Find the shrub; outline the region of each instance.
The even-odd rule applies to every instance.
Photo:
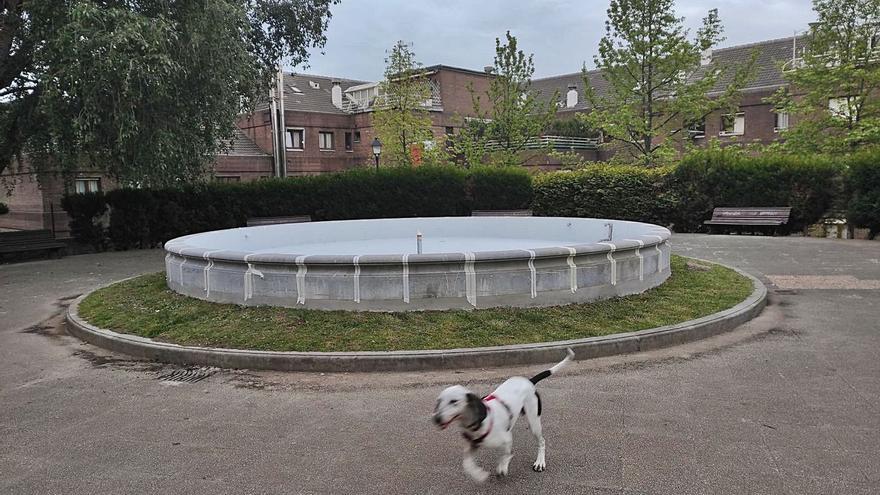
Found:
[[[470,210],[528,209],[532,203],[533,195],[532,178],[528,171],[520,167],[493,168],[489,167],[476,167],[470,169],[467,178],[466,192],[469,203]]]
[[[848,159],[847,189],[851,196],[847,207],[849,220],[854,226],[869,229],[872,239],[880,230],[880,153],[875,152],[856,155]]]
[[[792,212],[788,227],[793,230],[800,230],[817,221],[832,205],[835,198],[843,195],[841,179],[842,165],[824,157],[812,157],[769,153],[757,157],[749,156],[738,150],[714,148],[696,151],[687,155],[675,169],[673,184],[681,198],[681,204],[674,219],[677,229],[685,231],[696,231],[701,229],[703,220],[710,218],[714,207],[746,207],[791,206]]]
[[[243,226],[249,217],[309,215],[315,220],[466,215],[473,209],[527,209],[532,197],[530,176],[524,170],[480,168],[469,170],[448,166],[425,166],[418,168],[355,169],[344,173],[283,179],[274,179],[238,184],[208,183],[173,189],[118,189],[106,193],[67,195],[62,204],[71,216],[72,235],[80,241],[103,247],[110,245],[117,249],[154,247],[172,238],[192,233]],[[95,221],[109,210],[109,225],[99,228]]]
[[[664,168],[651,169],[629,166],[599,165],[571,172],[559,172],[537,176],[534,180],[534,199],[532,207],[536,215],[608,218],[668,224],[679,202],[677,194],[669,184],[671,170]]]
[[[7,214],[9,211],[7,205],[1,202],[0,203],[0,215]]]
[[[104,193],[100,192],[69,195],[62,198],[61,205],[68,212],[71,235],[81,243],[90,245],[99,251],[106,249],[108,241],[107,234],[107,220],[105,216],[108,206]]]

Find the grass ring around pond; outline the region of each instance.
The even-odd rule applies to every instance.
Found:
[[[180,295],[167,288],[164,273],[149,274],[124,281],[96,291],[83,300],[79,308],[79,316],[96,327],[180,345],[270,351],[383,351],[469,348],[558,341],[630,332],[689,321],[733,307],[747,298],[753,291],[752,281],[730,269],[716,265],[690,267],[688,258],[672,256],[672,276],[665,283],[642,294],[582,304],[543,308],[511,308],[393,313],[327,311],[270,307],[246,307],[208,302]]]

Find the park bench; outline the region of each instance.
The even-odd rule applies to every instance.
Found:
[[[506,216],[529,217],[533,216],[532,210],[474,210],[471,212],[471,216]]]
[[[709,225],[711,232],[713,226],[724,226],[744,228],[753,226],[752,233],[756,230],[769,230],[775,233],[777,228],[788,223],[791,212],[791,207],[720,207],[714,209],[711,220],[706,220],[704,224]]]
[[[51,230],[23,230],[22,231],[0,232],[0,256],[10,254],[16,254],[39,251],[46,251],[53,254],[58,252],[66,246],[64,242],[56,240]]]
[[[247,226],[249,227],[253,226],[272,225],[294,223],[298,223],[311,222],[311,217],[307,215],[305,216],[291,216],[269,217],[255,217],[247,219]]]

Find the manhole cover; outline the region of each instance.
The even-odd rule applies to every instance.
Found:
[[[186,368],[181,368],[159,372],[159,380],[162,381],[180,383],[193,383],[198,382],[214,374],[218,371],[218,368],[210,367],[190,367]]]

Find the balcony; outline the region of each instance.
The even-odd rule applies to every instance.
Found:
[[[547,135],[531,139],[525,144],[524,149],[551,149],[555,151],[588,150],[594,150],[598,149],[600,142],[599,138],[558,136],[552,135]],[[502,145],[496,141],[489,141],[486,148],[492,151],[502,149]]]
[[[352,114],[369,112],[386,107],[388,103],[387,95],[382,92],[380,83],[370,83],[349,88],[344,93],[342,110]],[[439,83],[429,79],[431,91],[431,97],[423,103],[423,107],[431,111],[442,112],[443,109]]]

